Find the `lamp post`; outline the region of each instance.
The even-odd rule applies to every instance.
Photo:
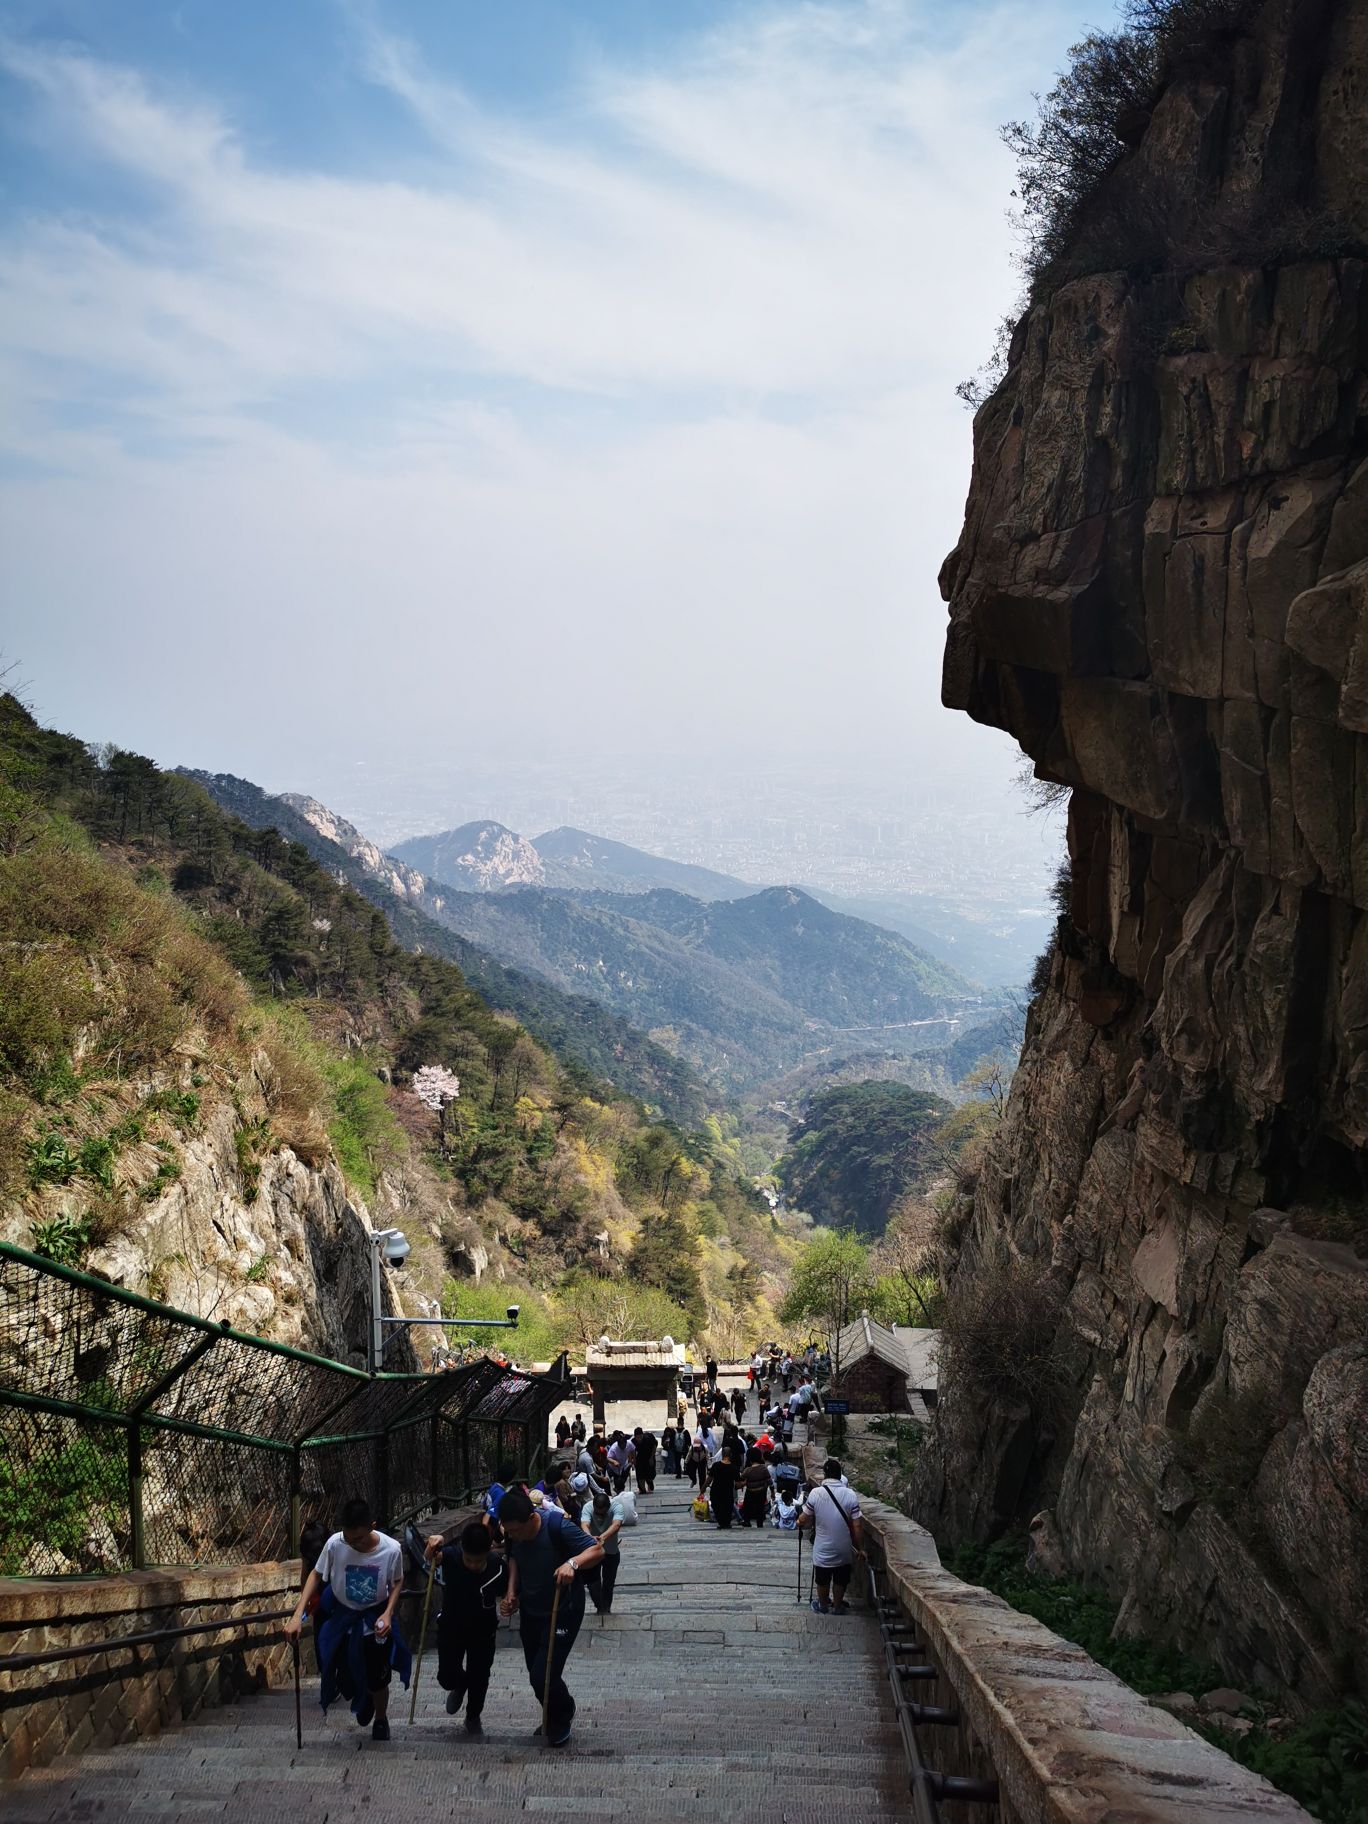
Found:
[[[368,1340],[368,1368],[371,1373],[377,1373],[382,1365],[385,1342],[385,1326],[410,1327],[430,1326],[446,1328],[491,1327],[517,1328],[520,1310],[518,1305],[507,1306],[505,1319],[443,1318],[412,1318],[381,1315],[381,1254],[389,1264],[400,1265],[411,1252],[410,1244],[400,1229],[388,1228],[370,1234],[371,1277],[370,1322]]]

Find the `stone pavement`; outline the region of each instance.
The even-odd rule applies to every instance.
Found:
[[[553,1751],[532,1734],[540,1718],[513,1629],[504,1626],[485,1713],[486,1734],[473,1742],[445,1712],[431,1652],[423,1667],[415,1725],[408,1727],[408,1694],[393,1688],[391,1744],[373,1744],[339,1704],[325,1720],[306,1687],[304,1750],[295,1750],[292,1691],[276,1691],[204,1714],[183,1730],[34,1770],[3,1795],[4,1824],[103,1824],[104,1820],[228,1818],[235,1824],[404,1824],[429,1818],[504,1823],[540,1815],[581,1824],[715,1818],[734,1824],[890,1824],[909,1817],[905,1769],[873,1623],[862,1608],[844,1618],[816,1616],[808,1607],[808,1553],[805,1545],[800,1602],[796,1539],[771,1529],[719,1531],[690,1517],[687,1482],[669,1479],[640,1501],[643,1523],[625,1533],[614,1611],[602,1624],[590,1606],[567,1673],[579,1707],[571,1744]]]

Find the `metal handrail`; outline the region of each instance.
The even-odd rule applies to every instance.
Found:
[[[81,1657],[96,1657],[128,1649],[210,1633],[231,1631],[240,1627],[259,1626],[288,1619],[296,1612],[293,1607],[225,1618],[217,1621],[144,1631],[134,1634],[112,1636],[68,1646],[0,1657],[0,1675]],[[400,1593],[399,1601],[419,1600],[425,1593],[420,1589],[404,1589]]]
[[[179,1627],[144,1631],[136,1634],[117,1636],[65,1647],[0,1657],[0,1675],[80,1657],[94,1657],[123,1650],[201,1634],[221,1632],[288,1619],[295,1612],[292,1608],[257,1613]]]
[[[908,1697],[904,1685],[940,1677],[923,1643],[917,1640],[912,1623],[890,1619],[899,1610],[896,1601],[881,1596],[873,1559],[866,1555],[871,1607],[879,1625],[898,1727],[907,1761],[914,1824],[941,1824],[940,1799],[996,1805],[999,1797],[998,1781],[943,1774],[925,1764],[916,1733],[917,1726],[956,1726],[960,1719],[956,1707],[917,1703]],[[899,1650],[903,1648],[923,1656],[911,1664],[899,1660]]]

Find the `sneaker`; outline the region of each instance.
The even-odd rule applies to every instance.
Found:
[[[474,1715],[467,1714],[464,1726],[466,1734],[478,1736],[483,1734],[483,1727],[481,1718],[478,1714]]]
[[[848,1615],[851,1611],[850,1605],[847,1601],[842,1601],[833,1605],[831,1612],[837,1615]]]
[[[549,1745],[557,1747],[564,1745],[570,1738],[577,1706],[572,1696],[569,1715],[560,1727],[553,1726],[554,1732],[548,1735]]]
[[[460,1692],[453,1690],[446,1693],[445,1706],[446,1714],[450,1716],[458,1713],[462,1706],[463,1696]]]
[[[810,1606],[813,1612],[820,1614],[827,1614],[830,1612],[827,1606],[814,1597],[810,1602]]]
[[[383,1718],[376,1718],[372,1726],[372,1740],[379,1742],[389,1741],[391,1737],[391,1732],[388,1720]]]
[[[368,1694],[355,1714],[358,1727],[365,1727],[371,1722],[375,1714],[373,1700]]]

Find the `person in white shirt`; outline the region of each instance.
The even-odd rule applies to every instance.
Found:
[[[397,1664],[407,1685],[409,1653],[393,1622],[404,1579],[401,1543],[375,1528],[369,1504],[359,1496],[343,1503],[340,1529],[329,1537],[308,1576],[296,1606],[283,1631],[290,1640],[299,1640],[305,1613],[317,1608],[320,1618],[318,1649],[321,1673],[319,1701],[325,1712],[338,1691],[349,1699],[359,1726],[371,1724],[374,1741],[389,1741],[388,1701],[392,1667]]]
[[[857,1493],[845,1482],[840,1462],[833,1458],[824,1463],[824,1480],[810,1490],[798,1518],[798,1527],[813,1530],[812,1564],[816,1595],[810,1604],[816,1613],[844,1615],[850,1611],[845,1596],[855,1558],[863,1558],[862,1521]]]

